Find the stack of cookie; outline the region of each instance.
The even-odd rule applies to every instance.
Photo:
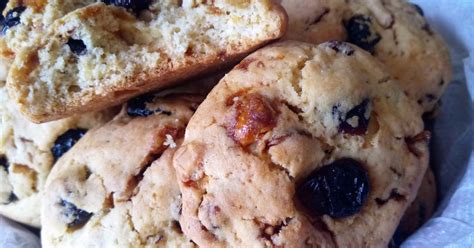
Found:
[[[0,46],[0,113],[1,117],[0,156],[0,214],[40,229],[43,247],[378,247],[398,244],[430,217],[435,208],[436,192],[433,174],[429,167],[429,136],[422,118],[435,118],[439,100],[451,77],[449,54],[441,38],[431,29],[419,7],[401,0],[235,0],[198,1],[194,0],[57,0],[27,1],[11,0],[4,4]]]

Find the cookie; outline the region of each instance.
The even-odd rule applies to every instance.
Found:
[[[158,97],[154,95],[141,96],[130,101],[123,108],[121,113],[111,121],[103,126],[87,133],[65,156],[60,159],[48,178],[42,212],[43,216],[42,243],[45,247],[194,247],[193,243],[182,234],[178,220],[181,210],[181,196],[172,164],[172,157],[184,134],[184,129],[202,97],[195,95],[174,95]]]
[[[285,38],[318,44],[330,40],[348,41],[370,52],[384,63],[390,74],[401,83],[402,87],[411,98],[415,99],[425,112],[434,111],[440,98],[451,80],[451,67],[448,49],[442,39],[430,26],[424,17],[420,7],[402,0],[320,0],[316,1],[308,0],[282,0],[281,3],[288,13],[289,19],[288,31]]]
[[[43,188],[47,177],[56,160],[71,148],[78,139],[90,129],[111,119],[114,114],[113,110],[87,114],[42,124],[35,124],[30,122],[20,114],[17,106],[9,100],[5,87],[0,84],[0,165],[0,214],[22,223],[36,227],[40,227],[40,212],[39,207],[43,192]]]
[[[92,4],[76,10],[57,20],[51,25],[42,39],[16,53],[9,75],[8,82],[10,93],[19,105],[22,112],[35,122],[41,122],[66,117],[72,114],[101,109],[119,103],[153,89],[162,88],[236,60],[267,42],[282,36],[285,30],[287,19],[283,9],[269,0],[229,1],[222,0],[202,3],[198,1],[154,1],[108,1]]]
[[[390,247],[399,247],[403,241],[407,239],[411,235],[419,228],[430,219],[434,212],[436,208],[437,195],[436,180],[433,171],[430,167],[426,172],[422,182],[415,199],[408,208],[402,218],[393,238],[390,243]]]
[[[245,59],[223,78],[202,103],[188,125],[182,147],[174,155],[173,164],[176,169],[183,200],[182,215],[180,221],[183,230],[197,245],[207,247],[335,247],[381,247],[387,245],[405,209],[415,197],[428,163],[428,132],[424,131],[419,107],[404,94],[397,83],[377,60],[361,49],[347,43],[333,41],[318,46],[299,42],[281,42],[259,50]]]
[[[47,28],[57,19],[62,17],[72,11],[96,2],[95,0],[71,0],[67,1],[57,0],[31,1],[11,0],[1,9],[3,20],[3,24],[0,33],[0,57],[11,60],[14,58],[16,53],[28,46],[33,44],[44,36]]]

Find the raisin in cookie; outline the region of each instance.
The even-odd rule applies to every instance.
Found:
[[[20,222],[36,227],[40,227],[40,214],[39,207],[46,179],[55,161],[65,153],[89,129],[106,122],[113,117],[113,110],[79,116],[42,124],[35,124],[30,122],[20,114],[18,108],[9,99],[5,88],[0,84],[0,165],[0,214]]]
[[[62,158],[58,162],[48,179],[43,207],[43,217],[42,242],[44,247],[160,247],[190,247],[194,244],[182,234],[178,220],[181,209],[181,196],[172,165],[172,155],[181,141],[186,125],[203,97],[195,95],[174,95],[159,97],[155,95],[140,96],[129,101],[118,116],[102,127],[89,132]]]
[[[395,79],[399,80],[403,88],[411,98],[415,99],[426,112],[434,111],[437,103],[451,79],[451,68],[448,50],[442,39],[429,25],[423,16],[423,12],[419,6],[409,3],[404,0],[351,0],[347,1],[339,0],[281,0],[282,4],[288,13],[289,19],[288,32],[284,38],[314,43],[318,44],[330,40],[344,40],[352,43],[370,52],[382,62]]]
[[[207,247],[268,247],[273,246],[296,247],[310,246],[317,247],[370,247],[387,245],[403,213],[415,196],[427,166],[428,155],[427,140],[430,134],[423,130],[419,107],[403,93],[398,84],[370,54],[350,44],[341,42],[328,42],[318,46],[299,42],[281,42],[259,50],[245,59],[223,78],[200,106],[187,127],[183,145],[175,154],[173,163],[176,168],[183,200],[181,223],[183,230],[196,244]]]
[[[32,121],[41,122],[60,118],[85,111],[96,110],[119,103],[150,90],[161,88],[204,72],[237,59],[269,41],[281,37],[285,30],[287,19],[282,7],[267,0],[231,1],[224,0],[200,2],[191,0],[179,1],[164,1],[154,0],[141,2],[135,1],[108,1],[92,4],[74,11],[54,21],[42,39],[16,53],[7,82],[10,92],[23,111]]]

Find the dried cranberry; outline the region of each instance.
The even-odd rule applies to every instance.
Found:
[[[92,216],[93,214],[78,208],[72,203],[69,202],[65,200],[61,200],[59,204],[62,209],[61,212],[67,221],[66,225],[70,228],[77,228],[81,227],[86,223],[87,223]]]
[[[330,41],[326,43],[328,47],[339,53],[340,52],[347,56],[351,56],[354,52],[354,50],[350,45],[345,42],[337,41]]]
[[[8,29],[17,25],[20,23],[20,17],[22,13],[22,12],[26,10],[26,7],[22,6],[18,6],[20,7],[16,7],[8,11],[5,17],[2,22],[2,27],[1,34],[4,35]]]
[[[143,95],[130,100],[127,104],[127,114],[132,117],[146,117],[155,114],[162,114],[170,116],[172,112],[164,110],[160,108],[150,109],[147,107],[147,103],[149,103],[153,102],[154,96],[152,95]]]
[[[350,216],[359,212],[366,201],[369,191],[369,179],[367,173],[362,167],[360,163],[353,159],[349,158],[343,158],[321,168],[312,173],[297,189],[297,197],[305,207],[309,210],[311,214],[318,215],[328,215],[334,218],[341,218]]]
[[[422,8],[418,5],[413,3],[411,3],[411,4],[418,13],[422,16],[424,16],[424,12]]]
[[[0,156],[0,167],[2,167],[6,170],[4,171],[8,171],[8,168],[9,164],[7,158],[4,156]]]
[[[84,129],[70,129],[63,134],[58,137],[55,142],[52,148],[51,147],[51,151],[56,161],[58,159],[65,153],[73,146],[74,146],[79,139],[88,131]]]
[[[113,5],[125,8],[131,10],[137,14],[141,11],[149,8],[150,3],[151,5],[151,0],[105,0],[102,2],[109,5]]]
[[[367,132],[368,126],[370,119],[369,105],[370,101],[368,99],[364,99],[361,103],[350,110],[343,116],[341,112],[339,111],[338,107],[333,107],[332,111],[333,115],[338,115],[340,123],[338,128],[340,132],[352,135],[363,135]]]
[[[375,45],[381,40],[381,36],[372,30],[372,23],[370,17],[365,17],[361,15],[354,16],[345,23],[345,27],[347,32],[347,41],[360,47],[368,52],[373,53]]]
[[[11,192],[7,201],[7,203],[10,203],[15,202],[19,200],[17,196],[12,192]]]
[[[0,202],[0,204],[5,205],[15,202],[19,200],[17,196],[12,192],[11,191],[7,199],[2,199]]]
[[[4,9],[5,9],[8,2],[8,0],[0,0],[0,13],[3,13]],[[2,16],[4,15],[1,15],[1,19],[2,21],[4,17]]]
[[[78,39],[69,38],[67,44],[72,52],[77,55],[82,55],[86,54],[87,50],[87,48],[85,44],[82,40]]]

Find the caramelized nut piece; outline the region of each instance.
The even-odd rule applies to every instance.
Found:
[[[233,98],[234,102],[235,114],[226,126],[228,135],[245,147],[255,142],[257,138],[261,136],[272,129],[276,124],[277,111],[273,107],[271,101],[265,97],[257,93],[250,93]]]

